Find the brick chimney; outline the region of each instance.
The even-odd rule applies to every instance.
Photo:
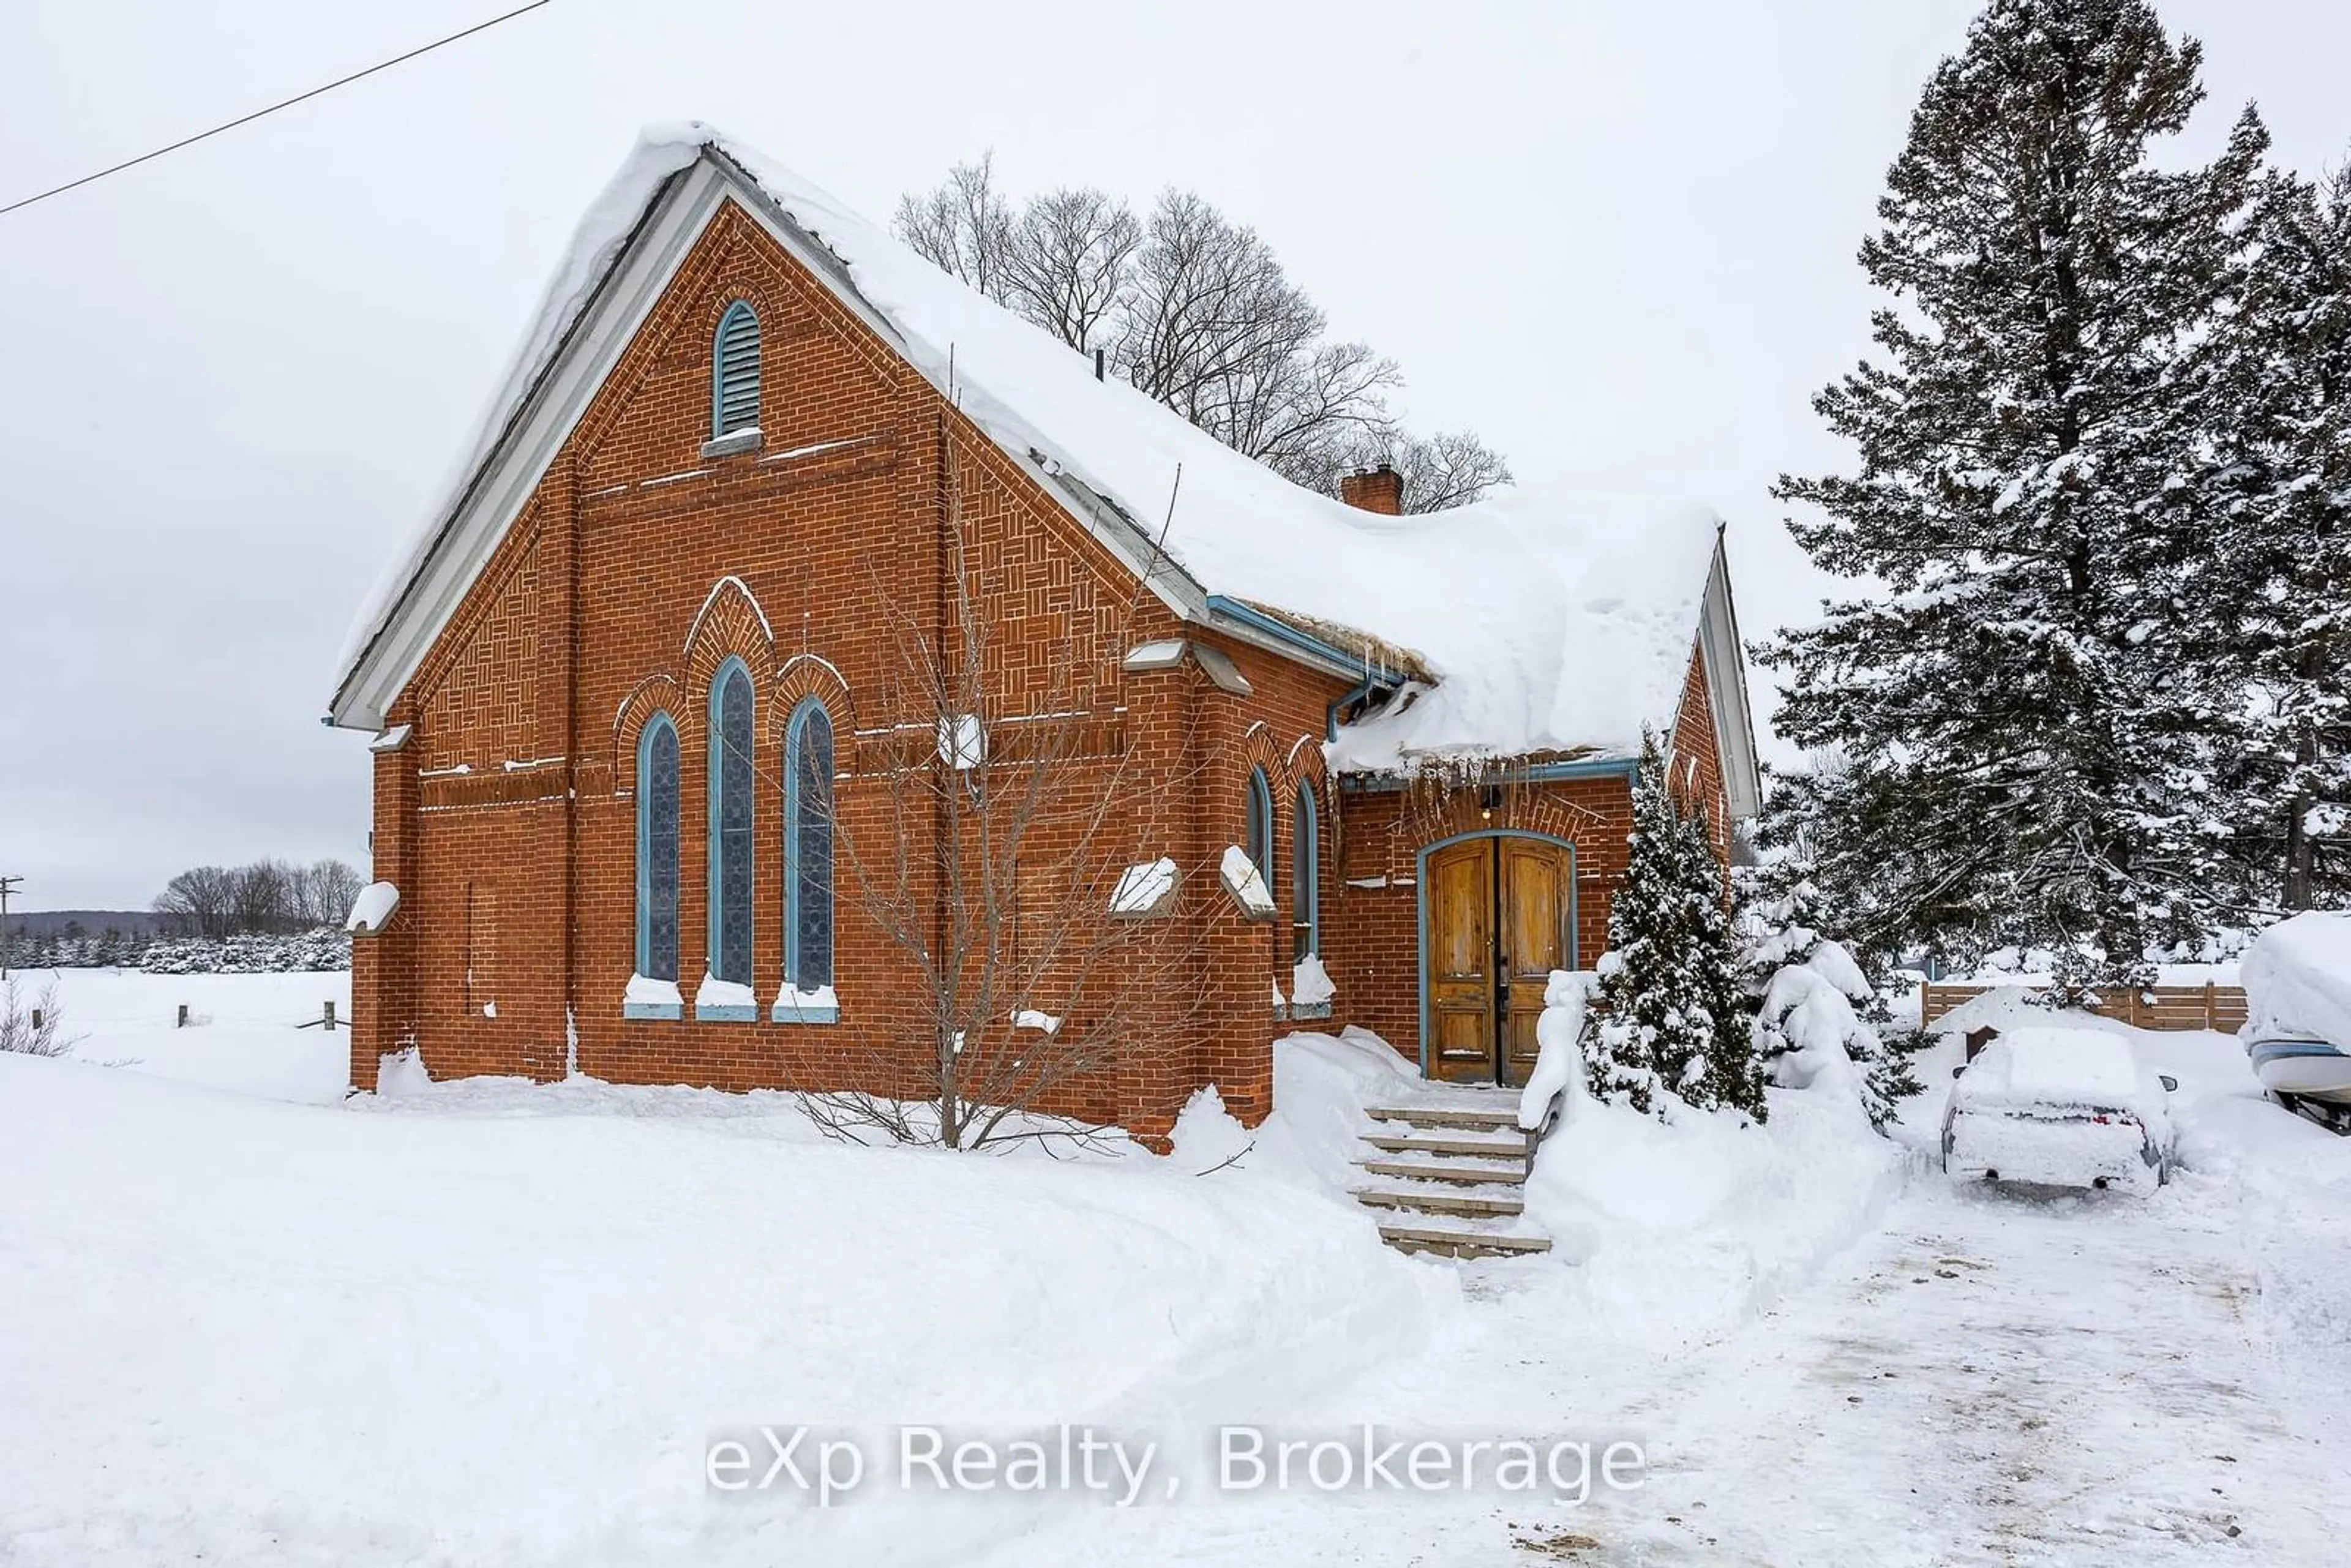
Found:
[[[1372,512],[1394,516],[1402,514],[1404,478],[1391,465],[1384,462],[1374,466],[1362,469],[1343,476],[1341,479],[1341,498],[1348,505]]]

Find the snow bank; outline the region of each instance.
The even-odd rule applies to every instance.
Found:
[[[1581,1038],[1585,1009],[1598,977],[1593,973],[1554,970],[1547,977],[1543,1010],[1537,1021],[1538,1060],[1520,1093],[1517,1124],[1522,1130],[1532,1131],[1543,1126],[1553,1099],[1562,1097],[1569,1107],[1583,1097],[1584,1083]]]
[[[820,1511],[782,1496],[714,1499],[703,1463],[715,1434],[802,1421],[866,1442],[873,1466],[899,1422],[1006,1432],[1077,1421],[1193,1442],[1219,1422],[1275,1419],[1421,1347],[1460,1296],[1450,1274],[1381,1249],[1364,1211],[1234,1167],[1204,1177],[1147,1155],[1085,1162],[860,1149],[822,1142],[789,1098],[576,1085],[447,1085],[361,1109],[276,1104],[71,1062],[0,1060],[0,1235],[7,1238],[9,1330],[0,1343],[0,1448],[12,1457],[0,1498],[0,1535],[35,1561],[94,1565],[175,1562],[756,1563],[931,1561],[944,1540],[974,1559],[1096,1504],[1084,1499],[935,1500]],[[131,1442],[136,1463],[91,1461]]]
[[[1425,1087],[1416,1067],[1372,1032],[1350,1026],[1336,1036],[1297,1032],[1274,1041],[1274,1109],[1257,1129],[1246,1129],[1231,1117],[1213,1086],[1196,1092],[1174,1128],[1175,1162],[1183,1168],[1203,1170],[1229,1162],[1237,1169],[1313,1192],[1361,1221],[1366,1237],[1376,1237],[1370,1212],[1353,1201],[1351,1192],[1364,1178],[1352,1162],[1364,1155],[1361,1135],[1370,1125],[1364,1108],[1377,1102],[1399,1100]]]
[[[2246,1038],[2315,1039],[2351,1051],[2351,915],[2313,912],[2295,915],[2269,927],[2255,939],[2241,967],[2249,1009]]]
[[[1384,517],[1297,487],[1123,382],[1096,381],[1088,359],[969,289],[824,191],[706,123],[650,128],[580,224],[481,423],[478,440],[359,616],[339,667],[348,674],[381,631],[405,585],[424,566],[517,406],[538,382],[664,183],[709,152],[742,173],[779,214],[838,259],[850,294],[888,322],[911,361],[943,387],[952,371],[958,405],[1026,468],[1071,490],[1074,507],[1136,550],[1151,549],[1165,517],[1164,549],[1207,591],[1285,609],[1337,627],[1355,627],[1414,652],[1439,681],[1414,703],[1342,731],[1334,765],[1384,769],[1421,756],[1511,755],[1551,749],[1636,756],[1643,726],[1669,727],[1692,653],[1720,526],[1709,508],[1635,499],[1558,501],[1509,493],[1432,517]],[[1134,520],[1109,519],[1089,491]]]
[[[1690,1344],[1747,1320],[1816,1273],[1825,1260],[1870,1231],[1902,1180],[1909,1156],[1874,1133],[1856,1104],[1839,1098],[1772,1089],[1765,1124],[1746,1124],[1731,1114],[1684,1113],[1670,1124],[1619,1106],[1586,1100],[1542,1145],[1527,1187],[1528,1216],[1553,1236],[1555,1258],[1575,1267],[1572,1285],[1577,1333],[1666,1346]]]
[[[417,1047],[409,1047],[381,1056],[379,1060],[376,1093],[384,1099],[399,1099],[421,1094],[433,1088],[433,1081]]]

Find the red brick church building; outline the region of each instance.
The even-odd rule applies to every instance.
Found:
[[[1719,525],[1705,509],[1502,496],[1447,513],[1401,517],[1396,475],[1353,476],[1344,503],[1298,489],[941,272],[819,190],[703,126],[650,132],[585,222],[455,486],[355,627],[329,718],[373,736],[374,907],[354,950],[353,1085],[371,1089],[381,1055],[413,1045],[434,1077],[485,1073],[926,1095],[941,1048],[1020,1065],[1093,1027],[1118,1034],[1035,1092],[1048,1108],[1158,1134],[1194,1088],[1213,1082],[1245,1122],[1270,1108],[1272,1040],[1295,1029],[1369,1028],[1436,1078],[1516,1082],[1531,1062],[1542,972],[1596,960],[1629,824],[1631,778],[1645,727],[1667,747],[1670,780],[1723,844],[1758,799],[1756,758]],[[944,1048],[939,1001],[987,964],[1011,977]],[[1021,968],[1022,944],[1057,943],[1051,960]]]

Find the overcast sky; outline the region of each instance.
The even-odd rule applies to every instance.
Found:
[[[1814,612],[1821,591],[1766,492],[1777,471],[1840,465],[1807,400],[1865,348],[1867,295],[1852,259],[1921,82],[1975,9],[1960,0],[1528,0],[1522,4],[1049,3],[799,5],[777,0],[562,0],[485,35],[193,149],[0,219],[0,873],[24,874],[29,907],[143,906],[173,870],[262,855],[366,857],[365,737],[319,726],[349,620],[389,555],[434,501],[575,221],[648,120],[710,119],[881,219],[901,193],[990,146],[1013,188],[1091,182],[1144,201],[1167,183],[1195,187],[1264,234],[1332,323],[1401,361],[1416,424],[1480,431],[1531,487],[1657,491],[1708,500],[1729,517],[1743,628],[1750,637]],[[500,0],[330,7],[286,0],[13,0],[0,10],[0,204],[496,15]],[[2351,6],[2312,0],[2168,0],[2166,19],[2209,45],[2207,142],[2248,97],[2262,102],[2285,161],[2315,171],[2351,142]]]

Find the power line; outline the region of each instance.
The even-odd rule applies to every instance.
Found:
[[[132,158],[0,207],[1,216],[155,159],[300,103],[449,45],[550,4],[553,0],[530,0],[529,4],[277,102]]]

